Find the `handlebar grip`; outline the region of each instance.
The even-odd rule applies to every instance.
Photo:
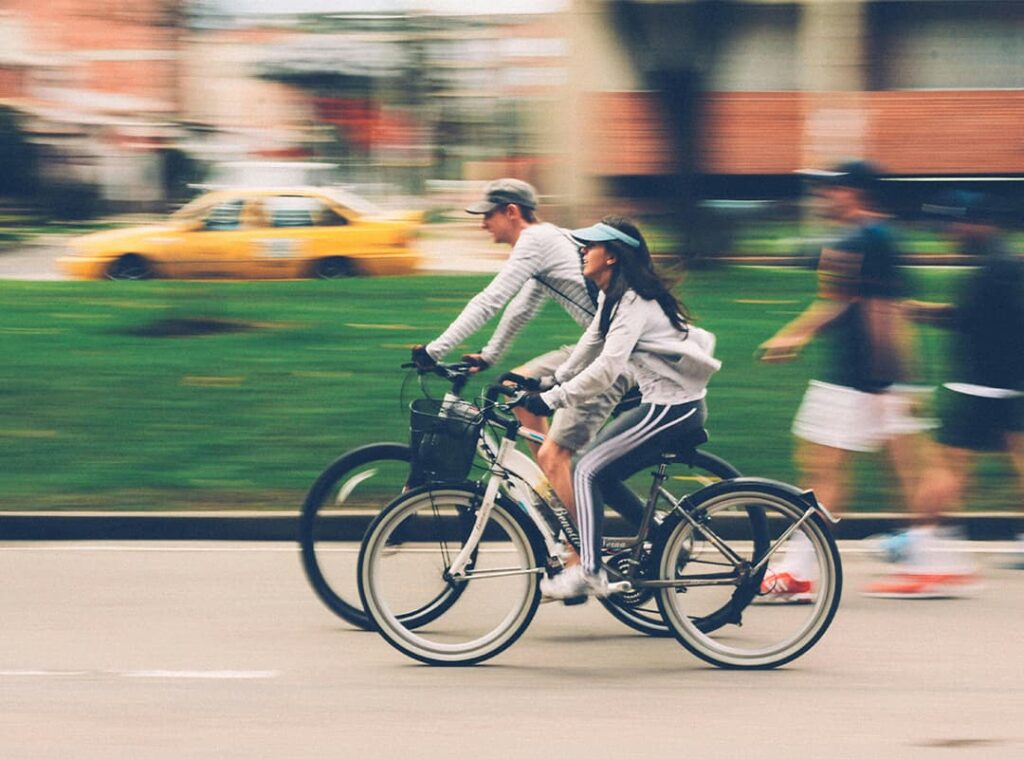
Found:
[[[521,375],[514,372],[506,372],[498,378],[498,382],[513,382],[517,388],[531,391],[535,391],[539,389],[539,385],[537,379]]]
[[[500,384],[493,384],[488,386],[484,396],[488,403],[492,404],[496,402],[500,394],[508,397],[512,397],[518,394],[517,390],[508,386]]]

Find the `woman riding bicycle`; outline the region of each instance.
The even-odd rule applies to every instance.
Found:
[[[715,340],[710,333],[690,325],[687,313],[655,271],[647,244],[638,228],[625,217],[609,216],[596,224],[570,233],[581,245],[585,275],[599,287],[598,312],[568,359],[555,373],[551,389],[527,398],[524,404],[534,414],[549,415],[559,408],[576,405],[607,389],[625,370],[632,373],[640,389],[643,402],[605,427],[581,455],[573,468],[573,502],[565,505],[575,515],[580,533],[581,561],[541,584],[542,593],[551,598],[574,599],[588,595],[607,596],[609,582],[601,565],[603,505],[600,482],[621,479],[642,460],[654,461],[678,439],[702,427],[706,417],[705,397],[707,380],[721,365],[712,355]]]

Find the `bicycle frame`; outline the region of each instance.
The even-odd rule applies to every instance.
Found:
[[[740,585],[765,567],[772,556],[813,513],[820,510],[831,521],[836,519],[810,496],[804,515],[775,540],[769,550],[753,566],[736,554],[725,541],[696,519],[685,506],[687,498],[675,499],[663,486],[672,455],[662,459],[654,473],[641,522],[636,535],[618,539],[615,546],[632,550],[627,574],[606,566],[612,592],[631,592],[635,589],[684,588],[713,585]],[[494,570],[478,573],[467,569],[483,535],[500,488],[505,484],[543,537],[549,557],[558,557],[558,540],[535,505],[536,484],[545,478],[536,463],[515,448],[518,431],[515,422],[506,425],[506,433],[497,444],[497,454],[493,453],[494,438],[481,436],[481,451],[490,461],[490,476],[470,534],[447,571],[452,580],[467,580],[542,572],[540,568],[525,570]],[[663,498],[701,535],[713,545],[732,566],[729,571],[712,572],[675,579],[639,579],[634,575],[641,563],[643,548],[651,527],[659,496]],[[532,440],[544,438],[540,433],[530,430]],[[524,477],[533,477],[533,483]]]
[[[686,498],[677,500],[662,486],[667,477],[667,467],[674,457],[670,453],[663,458],[655,471],[637,534],[605,542],[608,547],[631,551],[628,574],[606,567],[615,590],[629,592],[635,589],[677,588],[717,584],[739,584],[765,567],[772,556],[815,511],[821,511],[830,522],[836,519],[812,497],[804,515],[781,535],[753,567],[731,549],[729,545],[705,525],[701,525],[685,506]],[[533,442],[543,443],[545,436],[539,432],[496,417],[490,412],[501,404],[495,404],[486,411],[492,421],[505,428],[505,433],[499,441],[484,427],[477,444],[480,456],[489,462],[489,476],[473,528],[448,570],[451,579],[464,581],[525,572],[499,570],[480,574],[467,569],[483,536],[499,491],[503,487],[524,511],[543,539],[549,559],[560,559],[558,533],[538,510],[539,488],[547,482],[544,473],[531,458],[515,447],[519,435]],[[639,579],[634,575],[641,564],[643,549],[652,525],[659,497],[664,498],[673,510],[678,510],[686,521],[733,565],[730,572],[716,572],[670,580]],[[444,403],[454,403],[462,400],[456,393],[445,393]],[[579,549],[575,535],[568,536],[575,549]],[[531,569],[525,573],[534,573],[543,570]]]
[[[537,509],[535,502],[536,492],[547,483],[546,476],[533,459],[515,447],[515,439],[508,445],[504,445],[508,440],[507,436],[498,441],[485,427],[477,443],[477,449],[480,456],[490,464],[488,483],[484,497],[488,515],[497,494],[497,488],[504,484],[509,495],[523,508],[539,531],[551,556],[557,554],[558,546],[557,534],[553,534],[548,524]],[[543,443],[546,438],[542,432],[519,426],[516,434],[533,442]],[[449,404],[462,402],[462,397],[449,391],[444,395],[442,408]],[[497,483],[492,493],[491,482]]]
[[[490,576],[505,576],[506,572],[478,574],[466,570],[481,540],[501,486],[505,484],[510,494],[524,510],[544,540],[549,558],[560,558],[558,535],[550,527],[548,522],[537,508],[537,488],[546,482],[546,477],[535,462],[516,448],[516,441],[520,435],[534,442],[542,443],[546,437],[538,431],[519,426],[517,422],[505,422],[492,416],[491,419],[505,428],[505,435],[498,441],[484,429],[477,447],[482,456],[490,462],[489,477],[473,527],[462,548],[449,567],[448,574],[454,581]],[[628,545],[634,549],[634,565],[639,565],[639,555],[652,520],[658,493],[665,478],[664,462],[655,477],[638,533],[635,537],[626,539]],[[629,591],[628,577],[619,576],[627,580],[618,590]],[[570,534],[570,542],[577,543]],[[457,399],[453,395],[445,399]],[[526,570],[532,573],[540,570]]]

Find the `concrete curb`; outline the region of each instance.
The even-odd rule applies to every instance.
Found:
[[[299,518],[297,512],[225,512],[207,513],[185,512],[130,512],[122,513],[100,512],[0,512],[0,541],[130,540],[247,541],[298,541]],[[1013,540],[1024,531],[1024,512],[986,512],[967,515],[950,515],[949,523],[962,529],[965,537],[972,540]],[[908,526],[910,520],[905,514],[849,514],[833,530],[838,540],[854,540]],[[332,538],[339,540],[359,540],[373,516],[371,511],[361,511],[332,520]],[[607,533],[612,536],[626,534],[620,519],[608,518]]]

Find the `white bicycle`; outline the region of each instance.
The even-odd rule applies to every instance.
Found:
[[[478,445],[490,449],[487,476],[478,482],[438,482],[410,490],[386,506],[371,523],[363,540],[357,567],[361,603],[380,634],[393,646],[414,659],[439,666],[473,664],[492,658],[513,643],[526,630],[540,603],[539,578],[561,571],[561,540],[579,550],[575,529],[517,471],[523,456],[515,447],[523,428],[508,413],[522,394],[504,385],[491,385],[481,411],[462,401],[437,404],[433,414],[413,408],[414,458],[426,471],[437,465],[469,468]],[[810,649],[829,627],[840,601],[842,576],[839,554],[825,521],[835,521],[810,493],[772,480],[742,477],[718,482],[677,498],[671,493],[669,469],[695,455],[705,433],[680,438],[651,465],[641,467],[650,479],[643,516],[636,534],[614,545],[622,550],[603,559],[613,590],[605,605],[620,612],[653,599],[665,628],[695,655],[718,666],[734,668],[770,668],[789,662]],[[754,604],[762,594],[770,562],[784,555],[799,532],[813,553],[816,570],[808,603],[791,606]],[[487,428],[500,429],[504,434],[481,444]],[[512,393],[515,400],[498,404],[498,395]]]

